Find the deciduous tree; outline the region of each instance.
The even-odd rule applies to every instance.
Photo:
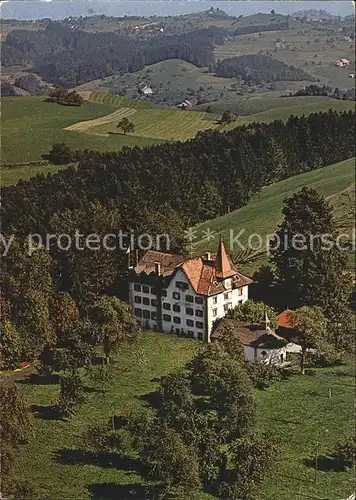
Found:
[[[97,303],[93,306],[89,312],[91,319],[98,327],[98,333],[102,343],[104,352],[106,356],[106,361],[109,362],[111,354],[118,351],[125,341],[130,342],[135,340],[140,330],[137,322],[133,319],[130,306],[122,302],[117,297],[102,296]]]
[[[126,117],[124,117],[118,122],[117,127],[117,128],[121,129],[124,132],[125,136],[127,132],[134,132],[135,128],[134,123]]]
[[[290,312],[291,321],[292,325],[296,332],[295,340],[301,347],[301,354],[300,365],[301,373],[305,374],[305,363],[307,351],[309,349],[318,347],[325,339],[326,332],[325,329],[326,325],[325,318],[321,309],[317,307],[304,306],[296,310]]]

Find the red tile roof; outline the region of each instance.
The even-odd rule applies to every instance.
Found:
[[[235,270],[226,252],[224,245],[221,240],[217,254],[211,254],[209,259],[205,257],[186,258],[180,255],[166,253],[154,251],[148,251],[140,260],[135,269],[136,274],[144,273],[149,274],[155,272],[155,264],[159,262],[161,269],[161,275],[165,277],[172,276],[179,268],[184,272],[196,293],[202,295],[212,295],[226,291],[224,284],[224,280],[228,278],[232,278],[232,288],[240,288],[253,282],[251,279]]]
[[[287,309],[286,309],[277,316],[277,323],[279,327],[289,328],[293,328],[293,326],[291,322],[291,314],[290,316],[291,311]]]

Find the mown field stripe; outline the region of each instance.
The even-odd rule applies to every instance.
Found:
[[[98,125],[101,125],[113,122],[125,117],[133,115],[136,111],[135,109],[125,108],[121,108],[121,109],[102,117],[96,119],[88,120],[76,123],[63,129],[65,130],[69,130],[81,132],[88,132],[92,128]]]

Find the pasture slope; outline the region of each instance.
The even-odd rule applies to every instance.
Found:
[[[55,142],[64,142],[74,149],[89,149],[103,151],[118,151],[124,146],[132,147],[137,146],[142,147],[167,141],[186,140],[194,137],[199,131],[211,129],[222,131],[227,130],[256,121],[270,121],[276,119],[286,120],[290,114],[300,115],[320,111],[326,111],[330,108],[338,111],[354,109],[351,101],[342,101],[315,98],[313,101],[302,97],[300,101],[293,100],[293,105],[289,105],[289,99],[272,97],[267,109],[261,103],[262,99],[257,97],[246,100],[246,111],[250,110],[250,114],[240,116],[233,123],[222,125],[218,123],[219,113],[207,113],[203,111],[186,111],[155,105],[146,101],[131,99],[107,92],[91,92],[81,107],[69,107],[47,102],[41,97],[23,96],[2,98],[2,134],[1,157],[2,165],[11,164],[16,169],[3,169],[1,183],[7,185],[40,173],[45,173],[52,170],[48,167],[25,167],[17,164],[40,160],[42,155],[48,153]],[[117,128],[118,120],[127,115],[133,122],[136,130],[132,133],[122,134]],[[221,112],[222,108],[216,103],[217,111]]]
[[[65,130],[69,126],[89,120],[95,120],[117,111],[120,107],[113,104],[85,101],[83,105],[79,107],[60,106],[54,103],[46,102],[43,97],[25,96],[21,97],[10,97],[2,98],[2,116],[1,120],[2,132],[2,164],[14,164],[40,160],[42,154],[48,153],[54,142],[64,142],[74,149],[119,150],[124,146],[145,146],[162,141],[149,138],[118,135],[113,137],[105,137],[95,136],[73,130]]]
[[[153,105],[145,101],[135,100],[108,93],[97,92],[93,92],[89,99],[94,102],[100,102],[117,106],[125,106],[125,109],[134,108],[136,112],[129,117],[133,122],[135,126],[134,132],[125,134],[129,136],[146,137],[154,139],[171,140],[186,140],[195,136],[198,131],[219,127],[216,123],[205,119],[205,112],[199,112],[194,113],[172,108]],[[114,119],[95,126],[89,130],[90,133],[103,135],[107,134],[114,135],[122,135],[117,128],[117,120]]]
[[[288,113],[290,109],[301,110],[306,109],[305,113],[308,113],[308,105],[316,109],[314,110],[323,110],[328,107],[336,110],[353,109],[352,102],[336,100],[325,96],[302,96],[280,97],[287,94],[284,92],[274,91],[274,92],[255,94],[248,94],[244,96],[236,96],[220,100],[199,105],[195,107],[196,110],[205,111],[209,107],[213,113],[222,113],[226,110],[231,110],[239,115],[246,116],[258,114],[265,111],[277,109],[281,110],[281,115]]]
[[[336,221],[341,231],[351,231],[354,219],[354,203],[352,194],[355,177],[354,171],[355,165],[355,159],[349,159],[342,162],[280,181],[265,187],[245,206],[225,215],[196,226],[196,239],[194,243],[194,253],[198,254],[206,250],[216,250],[216,237],[220,233],[223,237],[235,262],[239,262],[246,273],[251,274],[266,260],[265,252],[254,255],[253,251],[243,250],[236,244],[230,245],[230,230],[236,236],[241,230],[245,231],[238,240],[245,246],[249,236],[254,233],[261,235],[264,242],[268,234],[273,234],[282,219],[282,211],[285,198],[289,197],[304,186],[314,187],[321,195],[330,198],[330,203],[334,209]],[[216,235],[209,243],[203,236],[208,229]],[[256,245],[256,240],[252,243]]]
[[[149,396],[156,387],[160,377],[183,367],[193,356],[200,343],[191,339],[178,338],[173,335],[144,332],[136,344],[123,347],[112,363],[113,375],[105,392],[93,388],[91,379],[85,377],[87,400],[69,420],[55,420],[49,417],[51,405],[55,404],[59,391],[59,384],[23,383],[16,384],[35,413],[33,436],[17,457],[16,467],[19,477],[33,481],[41,497],[58,500],[124,500],[145,499],[144,485],[149,480],[133,452],[124,448],[119,454],[114,453],[109,457],[91,456],[80,451],[81,437],[87,426],[108,421],[112,415],[121,415],[130,408],[147,407]],[[324,462],[330,465],[333,461],[322,460],[317,474],[310,462],[315,456],[315,448],[318,441],[320,457],[324,457],[334,450],[336,442],[352,431],[354,425],[353,404],[355,387],[354,368],[352,360],[346,360],[346,365],[338,367],[313,369],[313,376],[296,376],[277,382],[265,391],[255,391],[257,411],[257,422],[260,429],[274,434],[281,448],[281,455],[274,474],[269,476],[258,495],[258,500],[296,500],[300,498],[337,500],[348,497],[354,484],[352,469],[345,471],[327,470],[323,468]],[[199,500],[214,500],[210,495],[200,495]],[[332,398],[328,397],[328,387],[332,388]]]
[[[118,106],[124,106],[124,110],[135,106],[137,112],[130,117],[135,126],[134,132],[125,135],[129,136],[168,140],[186,140],[195,136],[198,131],[213,129],[221,131],[230,130],[239,126],[255,122],[268,122],[276,119],[287,120],[290,115],[299,116],[321,111],[332,109],[336,111],[346,111],[354,109],[354,104],[350,101],[344,101],[326,98],[305,97],[285,98],[264,96],[247,99],[239,99],[228,101],[231,105],[226,107],[225,101],[209,104],[214,114],[211,120],[211,114],[202,112],[207,108],[208,104],[191,111],[185,111],[169,108],[157,107],[149,103],[133,100],[108,93],[94,92],[90,96],[90,100]],[[112,120],[107,117],[102,123],[85,130],[87,132],[104,136],[108,134],[123,135],[117,131],[117,120],[114,114]],[[240,116],[232,123],[223,125],[217,122],[220,113],[226,109],[238,110],[241,103],[247,115]]]

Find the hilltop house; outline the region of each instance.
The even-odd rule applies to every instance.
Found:
[[[229,329],[238,341],[242,344],[246,360],[250,362],[261,361],[268,363],[273,363],[280,364],[286,361],[287,352],[286,348],[288,341],[278,335],[270,328],[267,316],[263,324],[255,324],[239,323],[237,320],[224,318],[220,322],[217,328],[211,336],[212,342],[220,339],[226,329]]]
[[[146,96],[154,94],[152,88],[148,86],[145,84],[141,84],[140,86],[139,84],[138,90],[142,95],[146,95]]]
[[[350,65],[350,61],[349,60],[345,58],[340,58],[342,59],[337,60],[335,64],[337,65],[335,66],[342,67],[348,67]]]
[[[221,238],[216,255],[208,252],[203,256],[192,258],[186,258],[180,255],[155,251],[150,250],[141,258],[135,267],[131,267],[131,274],[129,280],[129,300],[132,307],[134,316],[144,328],[170,333],[174,333],[210,342],[210,338],[213,322],[218,318],[222,318],[229,309],[234,307],[248,299],[248,284],[253,283],[251,279],[243,275],[234,268],[228,256]]]

